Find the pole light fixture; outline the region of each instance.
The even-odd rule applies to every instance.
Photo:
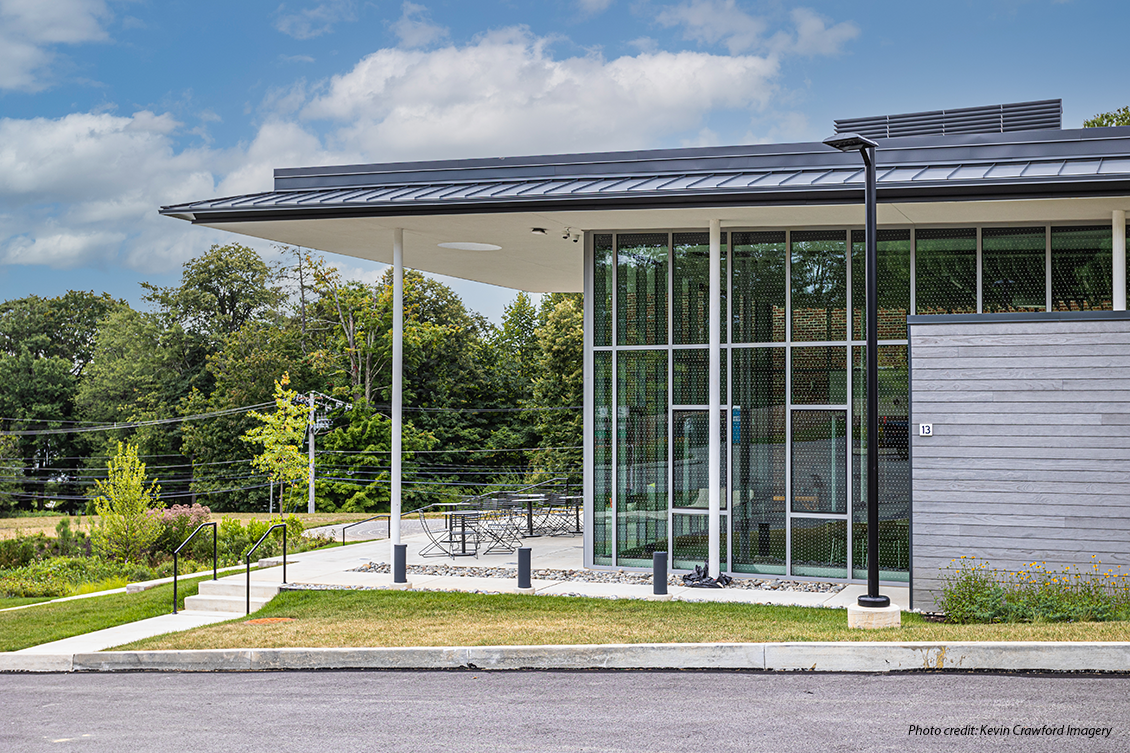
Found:
[[[842,133],[825,139],[823,143],[844,152],[859,151],[866,167],[865,194],[865,222],[866,334],[866,362],[867,510],[867,548],[868,578],[867,593],[858,597],[859,607],[882,608],[890,605],[890,598],[879,594],[879,524],[878,489],[878,375],[877,296],[877,239],[875,141],[855,133]]]

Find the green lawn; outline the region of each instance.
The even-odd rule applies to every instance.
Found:
[[[0,610],[12,607],[16,607],[30,604],[39,603],[52,600],[53,597],[0,597]]]
[[[1062,624],[982,625],[950,625],[927,622],[916,614],[904,613],[901,629],[876,631],[849,630],[845,610],[715,603],[661,602],[562,597],[397,591],[294,591],[282,593],[251,618],[292,618],[283,622],[251,625],[245,617],[181,633],[147,639],[120,648],[127,649],[187,649],[279,647],[518,645],[684,642],[891,641],[1041,640],[1058,641],[1130,641],[1130,622]]]
[[[54,603],[27,609],[0,612],[0,651],[13,651],[172,612],[172,585],[168,584],[134,594],[119,593]],[[183,608],[183,598],[196,594],[200,576],[178,580],[178,608]],[[27,603],[35,600],[21,599],[8,599],[3,602],[20,601]]]

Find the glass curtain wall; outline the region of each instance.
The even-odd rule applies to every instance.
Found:
[[[906,315],[910,311],[911,289],[910,261],[912,246],[910,229],[880,229],[877,240],[878,339],[879,435],[876,440],[879,457],[879,543],[880,579],[887,581],[906,581],[909,575],[910,471],[909,448],[909,408]],[[866,580],[867,524],[866,508],[867,435],[865,345],[854,345],[852,349],[852,406],[853,504],[851,520],[852,578]],[[865,232],[855,229],[852,233],[852,300],[855,342],[865,340]],[[951,302],[940,297],[932,302],[947,307]]]
[[[881,229],[878,236],[879,430],[874,440],[866,436],[864,235],[862,230],[729,231],[722,239],[721,524],[720,558],[728,572],[796,577],[866,579],[866,458],[872,450],[879,454],[880,578],[888,583],[909,580],[910,500],[908,360],[906,315],[1111,309],[1111,226],[1097,225]],[[672,567],[689,569],[707,559],[709,254],[708,233],[701,231],[595,233],[588,240],[592,306],[592,562],[598,566],[648,568],[654,551],[670,551]]]
[[[1109,225],[1086,227],[1052,227],[1050,248],[1051,274],[1051,297],[1052,309],[1057,311],[1112,310],[1112,229]]]
[[[987,228],[982,231],[982,308],[984,313],[1000,313],[1046,311],[1046,232],[1044,226],[1028,228]]]

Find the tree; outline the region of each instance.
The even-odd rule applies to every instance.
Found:
[[[18,448],[18,438],[14,436],[0,436],[0,515],[6,515],[18,508],[19,504],[18,494],[24,471]]]
[[[374,378],[381,365],[373,361],[382,332],[389,328],[381,322],[380,313],[374,305],[372,290],[362,283],[344,281],[337,269],[326,265],[323,259],[317,259],[310,270],[321,298],[322,317],[334,319],[337,327],[328,347],[320,350],[315,356],[325,367],[334,368],[340,357],[344,356],[345,370],[349,383],[348,398],[355,402],[364,400],[367,404],[372,401]]]
[[[79,454],[72,434],[50,432],[61,428],[72,419],[76,379],[71,372],[71,361],[57,356],[38,357],[26,347],[21,347],[15,356],[0,352],[0,417],[0,426],[6,431],[32,431],[37,433],[19,436],[15,454],[21,458],[24,506],[38,508],[53,495],[76,496],[77,489],[73,482],[80,463],[73,459]]]
[[[538,367],[539,344],[537,339],[538,313],[527,294],[523,292],[518,294],[513,302],[505,307],[502,323],[493,342],[501,361],[497,366],[509,370],[514,383],[515,403],[528,398],[531,394],[533,381]]]
[[[182,415],[220,413],[207,420],[185,422],[179,425],[182,439],[181,451],[192,463],[192,492],[209,494],[208,504],[215,509],[253,511],[267,509],[269,492],[267,488],[248,488],[251,477],[262,478],[248,457],[250,449],[241,437],[258,422],[246,412],[237,409],[272,401],[274,379],[283,372],[289,373],[292,388],[302,392],[312,389],[326,391],[328,387],[321,374],[314,370],[301,353],[301,333],[297,321],[279,315],[272,321],[252,321],[226,339],[223,349],[209,357],[207,367],[215,386],[210,395],[196,390],[180,402],[179,411]]]
[[[155,480],[147,489],[145,466],[139,459],[136,446],[118,442],[116,455],[107,463],[108,477],[105,481],[100,479],[95,481],[98,494],[92,501],[100,522],[92,531],[93,546],[103,556],[129,563],[137,563],[159,536],[161,528],[159,518],[149,514],[150,507],[164,507],[158,498],[160,489]]]
[[[523,410],[531,406],[534,381],[538,371],[539,344],[537,339],[538,311],[527,294],[522,292],[505,308],[502,322],[492,337],[483,337],[478,367],[481,372],[480,382],[485,387],[475,399],[478,404],[499,409],[496,413],[484,415],[492,431],[482,447],[496,451],[492,460],[510,467],[506,470],[514,474],[515,468],[526,456],[526,448],[538,446],[539,438],[534,422],[534,414]],[[490,462],[501,470],[502,466]]]
[[[318,509],[324,511],[369,512],[389,509],[390,495],[391,419],[360,407],[346,414],[347,422],[329,433],[324,440],[325,453],[318,455],[318,469],[316,485]],[[404,511],[415,509],[428,501],[428,493],[412,486],[411,479],[415,472],[414,451],[433,449],[436,441],[430,434],[416,430],[411,424],[404,424],[402,435],[402,473],[410,479],[405,485],[402,502]]]
[[[0,417],[0,429],[11,431],[57,429],[75,418],[76,390],[86,372],[93,354],[97,323],[107,312],[121,305],[105,294],[70,291],[56,298],[26,297],[0,303]],[[22,500],[25,507],[39,506],[51,496],[76,497],[81,493],[75,479],[83,464],[86,442],[74,434],[21,435],[6,458],[9,467],[22,466],[22,470],[9,477],[19,477],[23,493],[10,495],[9,500]]]
[[[246,323],[271,311],[283,301],[283,295],[276,285],[273,272],[254,250],[239,244],[222,245],[213,245],[207,252],[184,263],[180,287],[159,288],[148,283],[141,283],[149,292],[144,299],[160,306],[170,325],[179,324],[185,331],[204,338],[215,348],[223,338],[237,331]]]
[[[104,423],[120,422],[124,423],[170,417],[174,414],[180,388],[175,357],[162,341],[163,333],[156,315],[138,312],[123,304],[111,312],[102,322],[97,332],[92,360],[76,390],[75,403],[82,417],[89,421]],[[178,450],[178,426],[156,425],[133,430],[120,430],[91,436],[90,446],[95,454],[110,454],[118,441],[128,440],[137,447],[141,456],[174,453]]]
[[[271,481],[280,483],[280,513],[283,509],[283,491],[287,484],[291,485],[300,480],[309,480],[308,458],[301,453],[300,446],[305,436],[309,420],[309,408],[297,401],[297,391],[286,388],[290,381],[289,374],[284,373],[280,380],[275,381],[275,395],[276,411],[271,414],[249,413],[263,424],[247,431],[244,435],[245,441],[262,445],[264,451],[252,460],[254,466],[269,474]]]
[[[537,429],[542,438],[542,446],[533,456],[532,481],[561,474],[577,477],[582,463],[582,452],[578,447],[583,441],[583,412],[576,407],[583,405],[583,304],[579,295],[557,295],[543,302],[544,324],[537,330],[540,353],[537,376],[533,388],[533,403],[541,409],[537,414]]]
[[[69,291],[62,296],[48,299],[33,295],[0,303],[0,351],[16,356],[23,348],[37,357],[58,357],[70,362],[72,375],[79,378],[94,356],[95,338],[99,323],[110,311],[125,304],[115,300],[106,293],[97,295],[92,292]]]
[[[1087,120],[1083,124],[1084,128],[1121,126],[1130,126],[1130,106],[1125,106],[1116,110],[1098,114],[1092,118]]]

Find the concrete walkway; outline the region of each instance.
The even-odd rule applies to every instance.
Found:
[[[288,558],[286,580],[288,584],[373,588],[392,588],[392,574],[353,572],[362,565],[391,562],[391,545],[386,539],[301,553]],[[52,665],[51,657],[61,657],[93,653],[141,639],[243,617],[242,614],[185,610],[176,615],[170,614],[25,649],[5,656],[34,655]],[[516,579],[412,574],[411,565],[438,565],[454,567],[517,567],[517,553],[506,553],[454,558],[420,556],[428,541],[420,534],[402,537],[408,548],[409,580],[413,588],[431,590],[516,592]],[[852,604],[865,587],[851,584],[837,594],[772,590],[668,588],[673,599],[698,602],[717,601],[759,604],[842,607]],[[582,570],[582,539],[578,537],[542,537],[526,539],[523,543],[532,549],[532,569]],[[534,580],[535,593],[645,599],[651,597],[652,586],[558,580]],[[252,570],[252,585],[283,585],[283,567],[275,566]],[[884,587],[882,592],[890,596],[893,603],[907,610],[910,595],[906,587]],[[242,572],[219,579],[244,587],[246,575]],[[0,660],[0,671],[6,665]]]
[[[195,611],[181,611],[176,614],[169,614],[122,625],[24,649],[14,653],[21,654],[53,654],[86,653],[99,651],[157,635],[186,630],[231,619],[235,616],[229,613],[219,613]]]

